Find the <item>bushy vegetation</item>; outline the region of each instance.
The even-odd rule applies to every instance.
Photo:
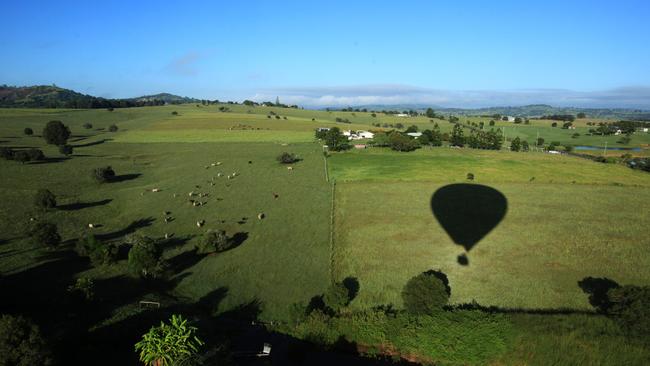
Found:
[[[31,128],[27,127],[24,130],[24,134],[28,136],[34,135],[33,134],[33,130]]]
[[[0,315],[0,366],[32,366],[36,365],[43,366],[52,365],[51,352],[38,327],[31,321],[21,316]]]
[[[441,311],[448,302],[451,291],[445,275],[440,272],[432,271],[428,271],[410,279],[405,286],[402,292],[402,297],[406,311],[413,314],[426,314],[430,315],[435,313]]]
[[[102,167],[94,169],[92,173],[92,176],[95,181],[99,183],[106,183],[110,182],[114,179],[116,175],[114,171],[110,166],[105,166],[107,167]]]
[[[118,247],[113,244],[106,244],[90,233],[77,241],[75,248],[76,253],[81,256],[88,257],[93,265],[102,265],[114,263],[117,259],[118,251]]]
[[[39,189],[36,193],[34,197],[34,203],[36,207],[44,210],[49,209],[55,208],[57,204],[56,200],[56,196],[50,191],[46,189]]]
[[[60,153],[66,156],[73,154],[73,146],[69,145],[70,144],[66,144],[64,145],[59,145],[58,150],[59,148],[59,153]]]
[[[143,278],[156,278],[161,277],[164,273],[165,267],[165,263],[162,257],[162,250],[156,240],[145,236],[133,236],[131,239],[132,246],[129,251],[128,256],[128,267],[130,272]]]
[[[332,283],[326,292],[323,297],[323,301],[326,307],[330,310],[334,312],[338,312],[344,307],[348,305],[350,301],[350,296],[348,288],[342,283]]]
[[[232,240],[227,237],[225,230],[208,230],[203,236],[199,242],[197,246],[197,252],[201,254],[205,254],[225,251],[230,248],[232,244]]]
[[[61,237],[58,232],[57,224],[46,222],[37,222],[30,228],[29,233],[31,240],[34,245],[41,245],[51,249],[57,247],[61,242]]]
[[[140,361],[147,365],[153,366],[174,365],[188,365],[195,364],[196,359],[200,349],[205,343],[196,335],[197,328],[188,324],[188,321],[180,315],[172,315],[169,323],[161,322],[160,326],[151,328],[134,347],[139,354]]]
[[[57,145],[62,145],[66,144],[68,139],[70,136],[70,129],[66,126],[60,121],[54,121],[48,122],[43,130],[42,135],[47,144]]]
[[[296,162],[300,160],[299,159],[297,155],[293,153],[285,152],[284,152],[277,156],[276,160],[281,163],[284,164],[291,164]]]
[[[117,125],[113,124],[109,126],[108,129],[109,132],[117,132],[119,128],[118,127]]]

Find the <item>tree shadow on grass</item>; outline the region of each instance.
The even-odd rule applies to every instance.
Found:
[[[507,213],[508,205],[506,197],[496,189],[478,184],[451,184],[438,189],[431,197],[431,209],[435,217],[451,238],[456,244],[460,245],[468,252],[482,239],[501,222]],[[459,264],[468,266],[469,260],[465,254],[458,257]]]
[[[133,180],[141,176],[143,174],[136,173],[132,173],[134,174],[128,174],[118,175],[112,178],[111,178],[110,182],[113,183],[123,182],[126,181]]]
[[[59,205],[58,204],[57,209],[65,211],[73,211],[88,208],[106,205],[112,201],[112,199],[106,199],[102,200],[93,202],[81,202]]]
[[[75,148],[88,147],[102,144],[108,141],[112,141],[114,139],[104,139],[96,141],[95,141],[82,144],[78,144],[72,145],[74,149]]]
[[[351,301],[355,299],[358,294],[360,289],[360,285],[358,279],[355,277],[346,277],[342,282],[342,283],[346,288],[348,291],[349,301]]]
[[[30,165],[35,165],[48,164],[64,162],[71,159],[70,157],[47,157],[43,160],[38,161],[34,161],[27,163]]]
[[[175,273],[179,273],[184,271],[192,267],[202,260],[207,255],[203,254],[199,254],[196,249],[192,249],[184,252],[168,260],[167,263],[169,264],[170,270]]]
[[[111,240],[116,239],[135,232],[136,231],[141,228],[147,227],[152,225],[152,223],[156,220],[152,217],[136,220],[134,221],[126,227],[122,229],[113,232],[101,234],[97,234],[95,235],[98,239],[103,240]]]
[[[589,303],[601,313],[606,313],[611,305],[607,295],[609,290],[620,287],[618,283],[608,278],[601,278],[587,277],[577,282],[579,287],[583,290],[583,292],[589,295]]]

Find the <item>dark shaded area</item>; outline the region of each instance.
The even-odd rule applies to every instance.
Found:
[[[140,219],[134,221],[126,227],[122,229],[113,232],[101,234],[97,234],[95,235],[98,239],[103,240],[110,240],[118,238],[133,233],[139,229],[145,227],[152,225],[155,219],[151,217]]]
[[[189,235],[187,236],[177,237],[173,237],[173,236],[167,239],[162,239],[160,243],[160,247],[164,250],[166,250],[176,248],[184,245],[185,244],[194,237],[193,235]]]
[[[103,139],[101,140],[95,141],[82,144],[78,144],[72,145],[74,149],[75,148],[86,147],[98,145],[102,144],[108,141],[112,141],[114,139]]]
[[[601,278],[587,277],[577,282],[579,287],[583,290],[582,291],[589,295],[589,303],[601,313],[606,313],[611,306],[612,305],[609,300],[607,294],[609,290],[620,287],[618,283],[608,278]]]
[[[465,253],[461,254],[457,257],[457,262],[461,265],[465,266],[469,264],[469,259]]]
[[[117,175],[111,178],[110,181],[111,182],[121,182],[126,181],[133,180],[141,176],[143,174],[136,173],[132,173],[134,174],[129,174]]]
[[[248,238],[249,234],[246,232],[236,232],[230,239],[231,244],[228,249],[229,250],[234,249],[239,246],[243,244]]]
[[[65,211],[72,211],[81,209],[94,207],[106,205],[112,201],[112,199],[104,199],[106,200],[102,200],[93,202],[81,202],[59,205],[58,204],[57,209]]]
[[[342,282],[342,283],[346,288],[348,291],[349,301],[351,301],[355,299],[358,294],[360,289],[360,285],[358,279],[355,277],[346,277]]]
[[[460,245],[468,252],[484,237],[501,222],[507,211],[507,199],[502,193],[490,187],[478,184],[452,184],[440,188],[434,193],[431,199],[431,208],[434,215],[440,224],[455,243]],[[463,258],[459,257],[458,262],[463,265],[470,263],[466,256]]]
[[[44,160],[36,161],[29,162],[28,164],[33,165],[47,164],[54,163],[58,163],[66,161],[72,158],[68,157],[46,157]]]
[[[168,260],[167,262],[171,270],[175,273],[179,273],[195,265],[200,261],[207,255],[203,254],[199,254],[196,249],[192,249],[184,252]]]

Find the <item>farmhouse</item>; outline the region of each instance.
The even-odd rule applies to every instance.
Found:
[[[404,113],[399,113],[395,115],[398,117],[409,117],[409,115]]]
[[[322,127],[321,127],[316,130],[319,132],[326,132],[330,130],[330,128]]]
[[[346,130],[348,131],[343,131],[343,135],[349,138],[347,139],[349,140],[370,139],[374,137],[374,133],[367,131],[356,131]]]
[[[407,133],[407,135],[416,139],[420,137],[421,135],[422,137],[422,133],[420,132],[409,132],[411,133]]]

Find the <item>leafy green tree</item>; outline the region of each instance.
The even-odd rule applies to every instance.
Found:
[[[76,253],[80,256],[87,257],[89,258],[92,264],[96,266],[110,264],[116,262],[118,257],[118,249],[117,245],[104,243],[95,236],[90,234],[83,237],[77,241],[75,248]]]
[[[108,129],[109,132],[117,132],[119,128],[114,124],[113,124],[109,126]]]
[[[344,150],[349,148],[348,139],[343,135],[338,127],[333,127],[326,133],[325,138],[325,142],[329,149],[333,151],[339,151]]]
[[[46,125],[43,131],[42,135],[47,144],[58,145],[62,145],[66,144],[68,139],[70,135],[70,131],[68,127],[64,125],[61,121],[49,121]]]
[[[49,248],[54,248],[61,243],[61,237],[58,232],[57,225],[52,223],[46,222],[38,222],[29,230],[29,235],[33,244],[38,245],[43,245]]]
[[[94,126],[90,123],[87,122],[83,124],[83,127],[86,129],[92,129],[93,127]]]
[[[204,254],[224,251],[230,248],[233,242],[227,237],[225,230],[208,230],[203,236],[201,241],[197,244],[197,253]]]
[[[494,120],[490,120],[489,122],[489,126],[495,126],[495,121]]]
[[[427,108],[425,114],[427,118],[436,118],[436,114],[434,110],[431,108]]]
[[[510,150],[513,151],[517,152],[521,150],[521,141],[519,137],[515,137],[515,139],[513,139],[511,143]]]
[[[128,267],[131,272],[138,275],[143,278],[155,278],[160,277],[163,273],[166,265],[162,259],[162,249],[154,239],[144,236],[136,236],[132,238],[132,246],[128,254]]]
[[[52,365],[51,353],[47,344],[43,338],[38,327],[31,321],[21,316],[0,315],[0,366],[32,366],[36,365],[43,366]]]
[[[455,124],[450,138],[450,142],[452,146],[460,146],[460,147],[464,146],[465,140],[462,127],[458,124]]]
[[[584,112],[580,112],[578,113],[577,114],[577,118],[580,119],[586,118],[586,114]]]
[[[350,296],[348,288],[342,283],[335,283],[329,286],[327,291],[323,297],[323,301],[328,308],[335,312],[340,311],[344,307],[348,305],[350,301]]]
[[[634,334],[650,336],[650,286],[643,286],[643,287],[627,285],[616,288],[610,289],[607,294],[610,305],[608,312],[616,318],[625,329]]]
[[[198,356],[200,348],[204,345],[203,341],[196,336],[197,328],[188,324],[188,321],[180,315],[172,315],[169,324],[161,322],[160,326],[151,328],[148,333],[144,334],[141,340],[135,344],[135,351],[139,353],[139,357],[141,362],[148,366],[166,366],[183,365],[188,363]]]
[[[73,146],[68,144],[64,144],[66,145],[59,145],[59,153],[64,154],[62,155],[68,156],[72,154],[73,152]]]
[[[537,146],[543,146],[545,141],[544,138],[539,137],[536,142]]]
[[[430,144],[433,146],[440,146],[442,145],[443,137],[440,131],[440,129],[437,123],[435,123],[431,134],[431,139]]]
[[[415,314],[433,314],[440,311],[448,302],[451,291],[446,282],[446,276],[440,272],[428,271],[409,279],[402,292],[402,297],[405,309],[410,313]]]
[[[522,142],[521,147],[522,151],[527,152],[529,151],[530,147],[529,148],[529,143],[525,140],[523,141]]]
[[[20,151],[15,151],[13,154],[13,160],[20,162],[24,164],[30,161],[31,159],[30,154],[25,150],[18,150]]]
[[[45,160],[45,156],[42,150],[33,148],[27,150],[25,150],[29,156],[29,160],[32,161],[40,161]]]
[[[403,129],[404,127],[405,126],[401,123],[396,123],[395,126],[395,128],[399,129]]]
[[[69,286],[67,289],[68,292],[72,294],[80,295],[83,300],[88,301],[92,301],[94,298],[94,281],[90,278],[85,277],[81,277],[76,280],[74,284]]]
[[[0,147],[0,157],[7,160],[14,160],[14,156],[15,152],[11,149],[7,147]]]
[[[400,151],[407,152],[415,150],[419,147],[419,143],[416,140],[397,132],[390,134],[389,139],[391,149],[396,151]]]
[[[114,179],[116,174],[115,173],[113,169],[109,166],[105,167],[103,167],[97,168],[93,170],[92,175],[93,179],[99,183],[105,183],[109,182]]]
[[[33,134],[33,130],[30,128],[28,127],[24,129],[24,134],[28,136],[34,135]]]
[[[50,191],[46,189],[39,189],[36,193],[34,197],[34,202],[35,206],[39,208],[44,210],[48,209],[55,208],[57,204],[56,200],[56,196]]]

